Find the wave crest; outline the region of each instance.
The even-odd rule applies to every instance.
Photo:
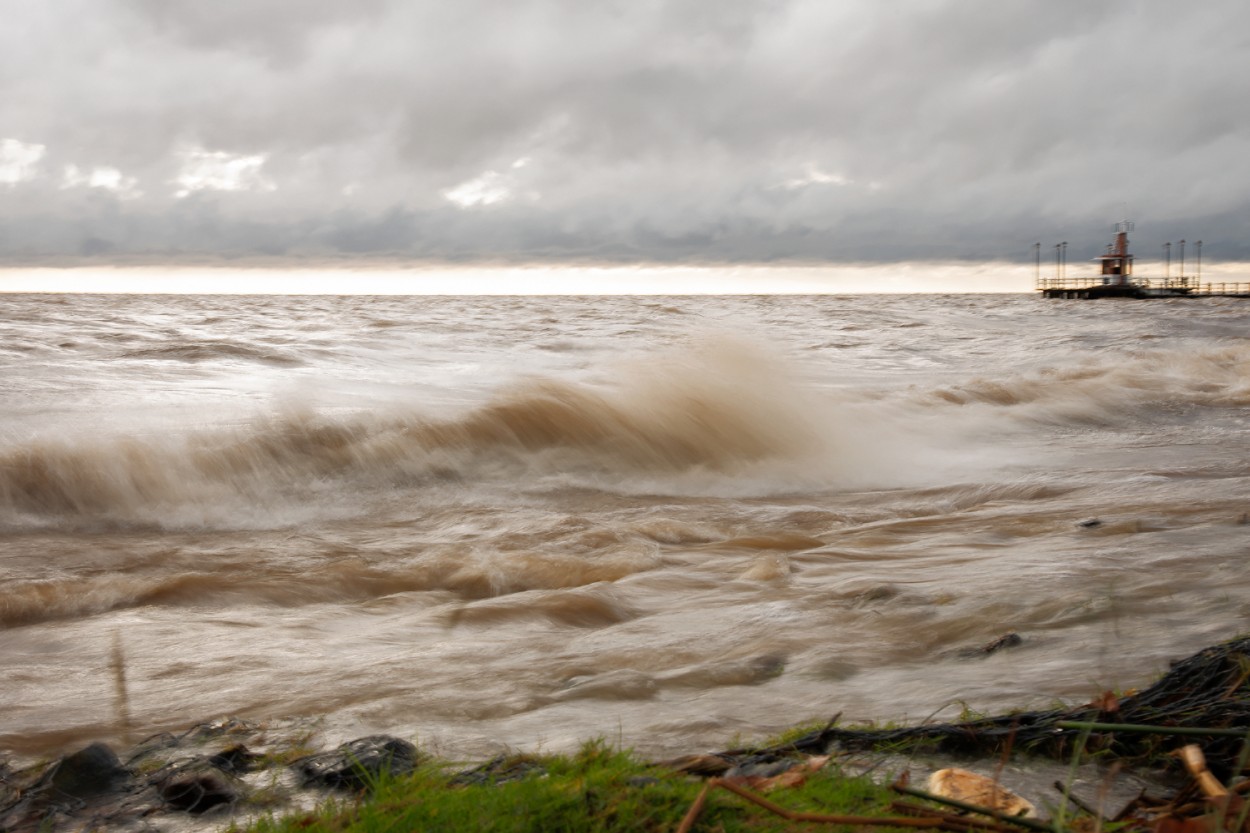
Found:
[[[573,483],[608,489],[628,478],[658,478],[699,472],[731,477],[777,461],[807,461],[829,450],[831,433],[816,419],[810,402],[775,363],[740,345],[721,342],[681,355],[666,355],[613,367],[604,383],[539,378],[519,383],[456,418],[435,420],[414,409],[396,409],[390,414],[288,413],[234,429],[184,430],[139,436],[31,440],[0,452],[0,521],[67,519],[126,524],[201,525],[274,506],[318,501],[326,495],[356,497],[372,491],[417,487],[430,483],[502,481],[526,485],[545,477],[573,478]]]

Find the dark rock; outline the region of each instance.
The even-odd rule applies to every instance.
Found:
[[[161,784],[159,790],[161,798],[173,808],[194,814],[199,814],[223,804],[231,804],[241,799],[241,793],[224,774],[206,766],[205,767],[177,773]]]
[[[531,774],[546,772],[540,762],[523,755],[501,755],[479,766],[459,773],[451,778],[449,783],[454,786],[470,786],[506,783],[522,779]]]
[[[745,761],[731,768],[724,774],[723,778],[750,777],[768,778],[776,776],[788,771],[795,766],[795,761],[786,759],[781,760]]]
[[[1104,522],[1096,518],[1092,518],[1077,523],[1077,527],[1089,529],[1100,527]]]
[[[129,778],[130,774],[121,764],[117,756],[107,745],[97,742],[60,760],[46,775],[43,785],[54,798],[58,796],[82,799],[108,791]]]
[[[98,809],[125,798],[120,792],[131,786],[131,773],[123,767],[115,753],[103,743],[93,743],[85,748],[63,758],[48,768],[26,788],[19,791],[12,802],[0,807],[0,831],[35,831],[54,830],[70,820],[71,816],[88,808],[96,815],[104,816]]]
[[[258,761],[262,760],[264,756],[250,752],[244,745],[238,744],[215,754],[208,759],[208,763],[214,767],[229,773],[246,773],[255,768]]]
[[[396,776],[412,772],[418,760],[418,752],[413,744],[398,738],[382,735],[361,738],[344,744],[334,751],[310,756],[292,764],[305,784],[347,789],[364,789],[383,775]]]

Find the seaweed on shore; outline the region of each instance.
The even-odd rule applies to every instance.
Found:
[[[838,728],[834,723],[784,744],[750,751],[755,756],[793,752],[822,754],[837,746],[847,749],[920,746],[951,754],[986,754],[1012,749],[1067,758],[1076,750],[1104,751],[1125,761],[1151,761],[1200,736],[1210,769],[1223,778],[1241,768],[1250,731],[1250,637],[1242,637],[1205,649],[1174,665],[1159,681],[1144,690],[1121,698],[1108,694],[1093,703],[1074,708],[1015,713],[960,722],[882,729]],[[1185,730],[1186,739],[1167,734],[1174,729]],[[1072,723],[1100,724],[1096,727],[1073,727]]]

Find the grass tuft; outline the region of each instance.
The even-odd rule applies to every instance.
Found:
[[[327,802],[313,811],[258,820],[248,833],[385,833],[416,830],[521,832],[526,831],[597,833],[674,831],[703,787],[703,781],[650,765],[601,741],[586,743],[575,754],[528,759],[528,768],[519,776],[464,784],[438,764],[424,764],[408,776],[380,778],[369,791],[350,799]],[[806,812],[889,815],[890,791],[864,778],[844,775],[833,767],[811,773],[803,784],[771,794],[771,799],[789,809]],[[794,829],[791,823],[724,791],[712,793],[695,829],[764,833]]]

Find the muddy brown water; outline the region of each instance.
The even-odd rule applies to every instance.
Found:
[[[122,645],[130,738],[227,714],[256,720],[319,719],[330,741],[386,731],[467,759],[510,747],[558,751],[599,735],[654,755],[718,748],[811,719],[912,720],[1088,700],[1105,689],[1142,686],[1189,652],[1244,631],[1250,618],[1250,341],[1250,303],[1232,300],[1084,303],[1009,296],[566,298],[0,296],[0,750],[23,757],[50,755],[92,739],[123,740],[111,650]],[[1021,645],[976,659],[964,650],[1016,631]]]

